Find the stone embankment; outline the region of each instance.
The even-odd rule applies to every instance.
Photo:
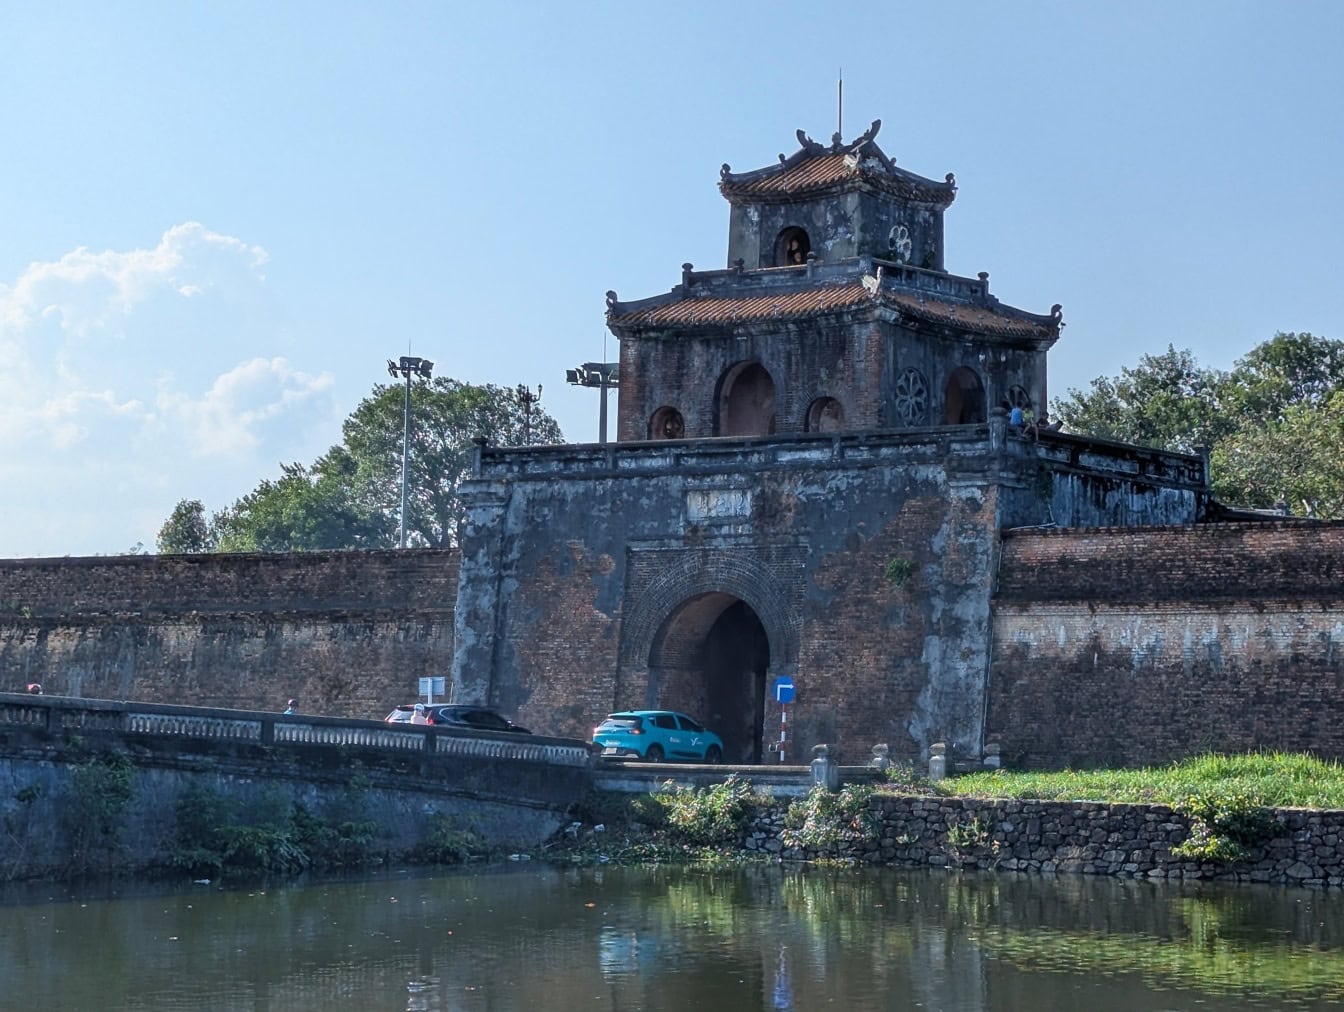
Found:
[[[781,838],[785,807],[762,808],[749,824],[743,845],[750,852],[773,854],[784,860],[843,859],[871,865],[957,867],[1048,874],[1078,874],[1157,879],[1219,879],[1328,888],[1344,888],[1344,810],[1275,809],[1271,811],[1280,828],[1277,834],[1236,863],[1189,860],[1171,854],[1190,835],[1190,819],[1167,806],[999,799],[995,800],[884,795],[871,799],[879,829],[855,841],[821,849],[788,847]]]

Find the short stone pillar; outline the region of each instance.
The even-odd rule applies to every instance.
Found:
[[[947,778],[947,760],[946,756],[947,748],[946,744],[941,742],[930,745],[929,764],[929,780],[936,782]]]
[[[877,744],[872,747],[873,758],[869,761],[869,767],[880,771],[885,771],[891,767],[891,761],[889,757],[889,744]]]
[[[813,786],[824,786],[829,791],[838,791],[840,784],[840,775],[839,765],[830,754],[829,746],[825,744],[820,744],[813,747],[814,758],[810,764]]]
[[[987,769],[996,770],[1000,768],[1002,764],[1001,757],[1001,748],[999,744],[995,743],[987,743],[984,747],[982,761],[982,765]]]

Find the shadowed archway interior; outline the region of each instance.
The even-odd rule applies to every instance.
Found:
[[[749,605],[728,593],[714,592],[688,599],[668,618],[655,639],[651,653],[648,706],[684,711],[701,720],[723,739],[726,762],[755,763],[762,760],[765,687],[770,657],[768,638],[759,617]]]

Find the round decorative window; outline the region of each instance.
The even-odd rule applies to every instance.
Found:
[[[1020,386],[1015,385],[1009,388],[1008,399],[1011,407],[1016,407],[1028,412],[1032,408],[1032,404],[1030,396],[1024,388]]]
[[[909,426],[917,426],[926,423],[928,408],[928,387],[924,376],[915,368],[906,368],[897,379],[894,390],[896,415],[902,425]]]

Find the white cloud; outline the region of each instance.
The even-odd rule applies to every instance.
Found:
[[[337,437],[339,418],[332,401],[332,376],[295,370],[283,356],[287,332],[262,270],[269,257],[263,248],[189,222],[168,229],[153,248],[95,253],[81,247],[52,262],[33,263],[9,284],[0,279],[0,489],[0,556],[120,551],[137,540],[152,541],[153,531],[142,531],[144,516],[165,516],[178,497],[202,498],[218,509],[274,471],[280,460],[311,459]]]

